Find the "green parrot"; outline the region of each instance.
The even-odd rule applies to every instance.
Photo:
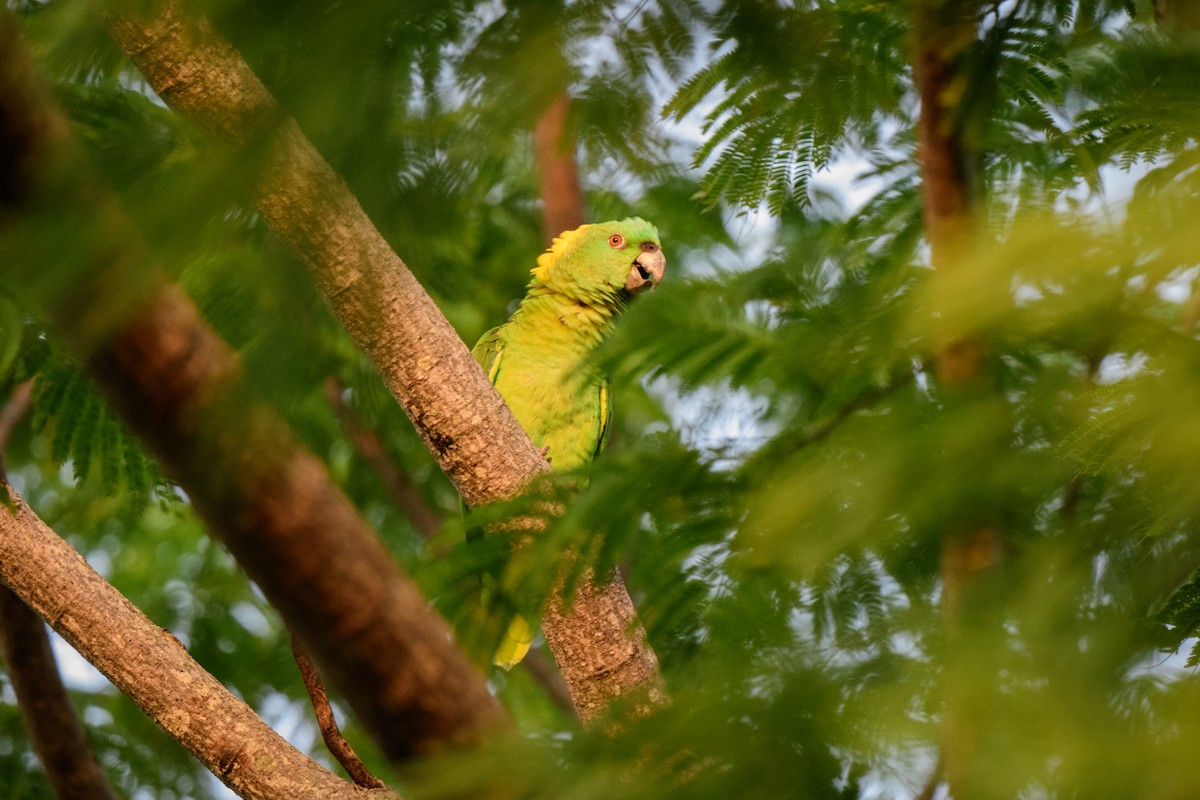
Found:
[[[608,380],[583,365],[588,353],[605,337],[616,315],[634,295],[657,286],[665,274],[665,260],[656,228],[638,217],[590,225],[562,233],[537,260],[526,295],[508,322],[485,333],[471,351],[533,442],[541,448],[555,470],[571,470],[590,462],[604,446],[612,413]],[[521,616],[514,617],[493,661],[507,670],[520,661],[530,647],[534,632]]]

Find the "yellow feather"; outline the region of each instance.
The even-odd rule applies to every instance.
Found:
[[[558,261],[575,247],[591,226],[585,224],[576,229],[569,231],[565,231],[555,238],[550,248],[538,257],[536,266],[531,273],[541,282],[548,280],[550,272]]]

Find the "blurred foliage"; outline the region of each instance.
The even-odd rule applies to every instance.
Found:
[[[411,764],[402,777],[413,797],[915,797],[930,779],[946,736],[948,686],[970,698],[988,794],[999,797],[1151,797],[1196,795],[1200,656],[1200,386],[1197,129],[1200,49],[1157,28],[1147,2],[1036,0],[982,4],[956,89],[959,121],[981,168],[987,232],[957,268],[933,274],[922,237],[910,52],[911,4],[860,0],[368,2],[210,0],[200,4],[307,132],[468,343],[509,314],[543,243],[530,131],[545,103],[566,87],[591,216],[642,215],[659,225],[670,264],[667,282],[632,306],[596,358],[615,380],[618,427],[607,454],[580,476],[558,476],[527,498],[460,517],[457,497],[380,381],[322,305],[302,267],[275,243],[252,209],[245,164],[163,109],[115,47],[89,3],[8,2],[84,143],[161,260],[245,362],[248,376],[316,453],[472,648],[486,654],[504,613],[538,614],[559,571],[576,580],[583,566],[624,570],[675,700],[669,708],[609,733],[578,731],[522,669],[488,676],[524,734],[481,751]],[[0,283],[2,389],[35,379],[35,407],[6,448],[11,477],[33,507],[142,609],[186,643],[197,659],[309,752],[320,751],[278,620],[43,329],[24,288]],[[73,692],[108,774],[128,796],[211,797],[222,790],[122,696],[71,669]],[[943,621],[941,556],[947,538],[984,527],[1000,530],[1004,557],[971,587],[971,614],[952,638]],[[368,426],[445,528],[426,541],[340,423],[330,391]],[[47,792],[4,684],[0,696],[0,795],[41,798]],[[566,506],[541,538],[517,551],[502,536],[467,545],[462,532],[513,512],[540,513],[548,499]],[[985,376],[967,391],[939,386],[932,365],[940,346],[969,337],[986,345]],[[349,737],[378,770],[380,758],[350,719]],[[838,187],[825,169],[847,166],[857,181]],[[481,609],[481,573],[498,587]]]

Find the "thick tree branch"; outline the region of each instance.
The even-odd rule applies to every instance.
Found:
[[[89,566],[80,554],[41,521],[11,488],[5,485],[14,509],[0,509],[0,580],[144,711],[241,797],[271,799],[396,797],[390,790],[368,791],[333,774],[295,749],[194,661],[177,640],[146,617]]]
[[[584,582],[576,607],[563,608],[560,593],[556,591],[541,624],[551,651],[564,660],[571,659],[562,668],[567,694],[583,724],[589,724],[613,697],[621,696],[637,686],[643,693],[643,712],[665,701],[666,695],[657,672],[657,659],[646,643],[644,630],[636,622],[636,611],[623,586],[618,585],[619,576],[615,573],[607,585],[597,585],[590,579]],[[574,229],[584,223],[584,197],[575,152],[575,139],[569,127],[570,98],[565,86],[555,94],[533,128],[532,145],[540,179],[540,194],[543,205],[543,229],[548,245],[561,232]],[[526,666],[547,688],[554,689],[541,675],[540,653],[536,650],[526,656]]]
[[[262,144],[264,167],[257,184],[257,205],[265,221],[307,264],[330,308],[370,359],[468,505],[473,507],[517,495],[547,464],[431,299],[371,223],[349,190],[285,114],[234,49],[203,20],[183,14],[178,3],[166,0],[127,9],[121,6],[107,18],[111,32],[164,101],[181,114],[232,144]],[[662,699],[657,660],[636,620],[633,605],[619,575],[610,584],[580,593],[568,614],[550,614],[543,626],[583,719],[593,718],[592,702],[634,692]],[[604,648],[593,647],[594,628],[614,637]],[[636,682],[623,683],[603,678],[616,673]],[[613,662],[596,661],[607,655],[621,659]],[[552,598],[551,605],[561,606],[561,598]]]
[[[620,577],[614,574],[608,582],[596,582],[589,573],[578,589],[574,605],[565,610],[552,598],[544,613],[542,627],[548,645],[559,661],[577,714],[585,725],[591,724],[615,698],[626,697],[634,700],[632,711],[635,715],[647,714],[668,700],[659,672],[657,658],[645,640],[645,634],[640,624],[635,624],[636,611]],[[608,615],[585,615],[584,610],[612,608]],[[563,652],[578,660],[566,667],[561,660]]]
[[[376,535],[330,480],[321,462],[299,445],[271,409],[247,389],[236,354],[209,329],[182,291],[149,265],[137,232],[69,139],[65,121],[33,77],[9,16],[0,21],[0,144],[15,166],[0,198],[0,257],[15,283],[39,298],[52,323],[129,426],[144,439],[189,496],[198,512],[309,646],[319,664],[387,754],[399,758],[450,743],[471,741],[505,723],[504,715],[463,653],[454,646],[449,628],[402,573]],[[70,230],[72,247],[63,248],[61,230]]]

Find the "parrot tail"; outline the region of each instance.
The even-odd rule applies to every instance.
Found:
[[[492,662],[506,670],[510,669],[522,660],[530,648],[533,637],[533,632],[529,625],[523,617],[518,615],[512,619],[502,641],[497,649]]]

